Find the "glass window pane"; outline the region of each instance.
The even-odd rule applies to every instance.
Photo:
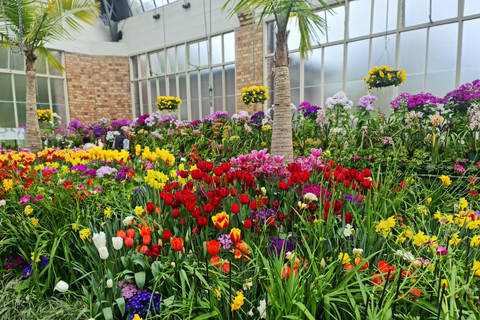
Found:
[[[169,76],[168,75],[169,87],[169,96],[177,97],[176,82],[176,77],[173,75]]]
[[[214,109],[215,111],[219,110],[223,110],[223,102],[222,81],[222,67],[212,68],[213,79],[213,83],[214,105]]]
[[[191,43],[193,44],[189,44],[189,57],[190,69],[194,68],[192,69],[198,68],[199,64],[198,47],[198,43]]]
[[[323,29],[323,28],[320,30],[318,30],[318,38],[313,41],[313,43],[322,44],[326,43],[326,30]],[[326,21],[325,14],[326,16],[326,12],[322,10],[322,11],[317,12],[317,15],[321,17],[324,20],[322,21]]]
[[[351,81],[347,82],[346,94],[348,98],[354,102],[354,106],[356,103],[360,98],[368,93],[365,83],[366,82],[357,80],[355,81]],[[370,93],[373,95],[377,96],[377,92],[373,92],[375,93]],[[374,106],[377,106],[376,102]]]
[[[406,82],[401,87],[401,92],[418,93],[424,90],[425,57],[426,55],[426,45],[427,29],[420,29],[417,30],[401,33],[400,38],[400,47],[399,68],[400,68],[406,71]]]
[[[235,61],[235,36],[234,31],[230,33],[224,34],[224,48],[225,62],[228,62]]]
[[[378,101],[374,103],[373,106],[376,110],[380,110],[383,113],[387,115],[390,113],[391,108],[390,103],[394,98],[394,88],[395,87],[391,86],[389,87],[383,88],[379,90],[372,93],[372,95],[376,96]],[[351,98],[350,95],[349,98]],[[366,90],[365,93],[366,95]]]
[[[212,37],[211,47],[212,53],[212,63],[213,65],[222,63],[222,36],[220,35],[218,36]]]
[[[133,82],[132,85],[132,94],[133,98],[134,110],[133,118],[135,119],[139,118],[140,114],[140,103],[139,86],[138,88],[139,84],[138,82]]]
[[[356,80],[362,80],[368,73],[368,67],[369,45],[369,40],[363,40],[361,41],[352,42],[348,44],[347,65],[347,81]]]
[[[17,110],[18,124],[19,127],[25,127],[26,125],[26,102],[19,102],[17,101],[16,105]]]
[[[47,72],[47,64],[46,59],[44,56],[38,55],[37,58],[36,62],[35,60],[36,73],[39,74],[46,74]]]
[[[132,79],[138,79],[138,65],[137,60],[138,62],[137,56],[133,56],[132,58],[131,56],[132,73]]]
[[[387,25],[386,26],[387,21],[386,16],[387,18],[387,1],[383,0],[375,0],[374,3],[373,31],[371,32],[374,33],[385,32]],[[388,30],[392,30],[396,29],[397,22],[397,18],[398,0],[389,0],[388,5]]]
[[[298,23],[298,18],[294,17],[290,19],[287,29],[288,30],[290,31],[288,37],[288,49],[291,50],[295,50],[299,48],[300,42],[300,33]]]
[[[58,51],[50,51],[51,55],[61,64],[63,65],[62,57],[62,53]],[[59,72],[52,64],[49,64],[49,74],[52,75],[58,76],[62,76],[63,72]]]
[[[140,80],[141,92],[142,101],[141,99],[142,106],[141,110],[142,114],[146,114],[149,113],[148,102],[147,80],[143,80],[141,82]]]
[[[352,38],[358,37],[370,34],[371,5],[371,0],[358,0],[354,1],[349,1],[349,37]]]
[[[452,18],[457,17],[458,7],[458,0],[434,0],[436,1],[432,1],[432,19],[433,21],[437,21]]]
[[[166,96],[166,84],[165,77],[160,77],[158,78],[159,86],[159,95],[162,96]]]
[[[322,49],[320,48],[312,51],[311,56],[309,56],[309,59],[304,61],[304,86],[307,87],[312,86],[316,86],[321,84],[321,77],[322,55]]]
[[[60,104],[65,105],[66,101],[65,101],[64,80],[62,79],[52,79],[54,78],[50,79],[51,92],[52,104]]]
[[[141,6],[140,0],[129,0],[130,4],[130,6],[132,13],[134,16],[139,14],[143,13],[142,4]]]
[[[333,8],[334,13],[327,13],[326,19],[327,33],[327,38],[328,42],[332,42],[342,40],[344,39],[345,23],[345,10],[344,6],[340,6]]]
[[[15,95],[17,103],[20,101],[21,102],[26,102],[26,76],[24,75],[20,75],[16,74],[14,75],[15,89]],[[1,77],[1,73],[0,76],[0,83],[2,83]],[[3,90],[0,90],[0,95],[2,94]]]
[[[385,37],[381,37],[373,38],[372,41],[371,67],[378,66],[376,67],[384,66],[388,66],[393,68],[395,63],[396,41],[396,35],[395,34],[387,36],[387,50],[385,50]]]
[[[16,127],[14,110],[14,106],[13,102],[6,102],[0,101],[0,128],[14,128]]]
[[[5,48],[0,46],[0,68],[3,69],[8,69],[8,56],[9,52],[8,48]]]
[[[200,61],[200,64],[201,66],[208,65],[208,52],[207,41],[203,41],[199,42]]]
[[[236,106],[235,83],[235,65],[231,65],[225,66],[225,74],[226,98],[226,109],[229,113],[229,115],[231,115],[235,114],[236,110]]]
[[[180,116],[182,120],[188,120],[188,114],[187,95],[186,74],[182,73],[183,74],[179,74],[178,78],[179,82],[179,97],[182,101],[182,103],[180,106]]]
[[[140,76],[141,78],[145,78],[147,75],[147,58],[145,54],[144,54],[137,56],[139,57],[140,67]]]
[[[198,80],[198,72],[196,71],[194,72],[189,73],[190,81],[190,97],[191,99],[190,104],[191,110],[192,120],[199,120],[200,118],[199,103]]]
[[[175,59],[175,47],[173,47],[167,49],[167,65],[168,67],[167,72],[169,73],[173,73],[176,71],[175,64],[176,64]]]
[[[13,70],[18,70],[22,71],[25,70],[25,61],[24,56],[23,56],[18,52],[19,50],[19,48],[12,48],[12,49],[17,52],[13,52],[11,49],[10,64],[10,68]]]
[[[297,51],[297,53],[293,53],[289,55],[290,60],[289,71],[291,89],[295,89],[300,87],[300,55]]]
[[[324,97],[325,99],[333,95],[337,92],[343,90],[343,53],[344,55],[343,45],[337,45],[330,47],[326,47],[324,53]]]
[[[40,103],[44,103],[49,104],[48,89],[48,78],[44,77],[37,77],[36,80],[36,88],[37,102]]]
[[[405,0],[405,25],[410,26],[429,22],[429,4],[430,0]]]
[[[454,89],[455,85],[456,62],[458,26],[459,25],[456,23],[444,25],[430,28],[429,41],[427,75],[427,91],[435,95],[443,96],[448,92]],[[451,45],[445,45],[446,43]]]
[[[185,71],[186,69],[186,58],[185,49],[185,45],[179,45],[181,46],[177,46],[177,64],[178,62],[177,69],[179,71]]]
[[[156,7],[155,6],[153,2],[153,0],[142,0],[143,7],[145,12],[152,10]]]
[[[150,90],[151,104],[151,108],[152,112],[153,112],[157,111],[157,107],[156,104],[158,96],[157,93],[157,79],[151,79],[149,80]]]
[[[11,74],[9,73],[0,73],[0,89],[1,87],[0,94],[0,101],[13,101],[12,82]]]
[[[209,70],[201,70],[200,72],[201,84],[202,107],[202,116],[204,117],[211,114],[210,109],[210,103],[209,82]]]
[[[466,16],[480,13],[480,1],[476,0],[465,0],[464,9],[464,15]]]
[[[60,122],[60,124],[64,127],[66,127],[68,123],[67,118],[67,114],[66,105],[58,104],[52,104],[52,111],[61,117]]]
[[[160,75],[160,67],[158,59],[158,55],[155,51],[155,53],[150,53],[149,56],[150,66],[149,71],[149,75],[152,76],[156,76]]]
[[[267,33],[267,54],[270,54],[275,53],[276,45],[276,38],[275,33],[276,29],[275,26],[275,22],[272,21],[267,23],[266,31]]]
[[[471,54],[474,52],[480,52],[480,42],[476,40],[478,37],[478,32],[480,29],[480,19],[474,19],[476,20],[465,21],[463,27],[462,56],[462,60],[460,83],[462,84],[470,82],[479,78],[480,74],[480,60],[476,54]]]
[[[159,61],[160,71],[161,74],[165,74],[166,70],[165,65],[165,52],[162,50],[158,52],[158,57]]]

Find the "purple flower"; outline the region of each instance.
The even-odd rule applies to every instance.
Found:
[[[79,185],[76,187],[80,190],[82,190],[86,189],[86,186],[84,185]]]
[[[365,95],[359,99],[359,101],[357,105],[358,108],[365,108],[366,111],[374,111],[374,109],[371,104],[377,101],[377,98],[374,96],[369,95]]]
[[[220,243],[222,247],[223,250],[227,250],[231,248],[233,244],[230,238],[230,235],[228,234],[221,234],[217,239]]]
[[[33,201],[34,202],[36,202],[43,199],[45,197],[41,195],[40,195],[36,197],[35,197]]]
[[[439,256],[443,256],[447,254],[448,252],[448,251],[445,247],[438,245],[436,249],[436,255]]]
[[[273,209],[265,208],[265,207],[255,211],[251,211],[250,214],[251,214],[250,218],[255,221],[265,223],[266,220],[271,217],[275,216],[275,210]]]
[[[106,175],[109,175],[115,173],[113,172],[117,172],[117,169],[106,166],[101,166],[97,171],[97,176],[101,178],[102,178]]]
[[[73,171],[75,170],[78,171],[82,172],[87,170],[88,168],[88,166],[84,165],[78,165],[76,166],[72,166],[70,170]]]
[[[301,244],[295,237],[291,237],[287,239],[275,238],[270,238],[269,241],[270,243],[269,248],[269,252],[273,255],[277,255],[275,256],[280,257],[283,249],[284,253],[293,251],[296,247],[297,245]]]
[[[32,266],[26,266],[23,270],[23,276],[24,278],[28,278],[30,275],[32,271]]]
[[[19,200],[19,204],[23,205],[24,204],[29,202],[31,198],[31,196],[27,194]]]
[[[149,116],[149,114],[143,114],[145,115],[141,115],[137,120],[136,123],[139,124],[144,124],[146,120]]]
[[[94,192],[97,193],[103,193],[103,188],[101,187],[94,187]]]
[[[211,122],[215,121],[218,118],[223,118],[228,117],[228,112],[226,111],[217,111],[213,114],[208,116],[206,116],[202,119],[204,123],[205,122],[207,121]]]
[[[300,104],[298,108],[299,111],[301,111],[305,109],[306,109],[311,106],[310,102],[306,101],[304,101],[301,103]]]
[[[478,79],[470,83],[464,84],[457,89],[450,92],[443,98],[445,104],[451,104],[464,105],[468,104],[471,100],[480,98],[480,80]]]

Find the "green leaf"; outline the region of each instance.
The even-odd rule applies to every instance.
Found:
[[[124,316],[126,309],[125,299],[122,297],[120,298],[118,298],[114,301],[116,301],[120,311],[122,315],[122,317]]]
[[[145,271],[143,271],[135,273],[135,281],[137,286],[142,290],[145,284],[146,279],[146,275]]]
[[[111,307],[108,307],[103,309],[103,314],[106,320],[111,320],[115,319],[113,317],[113,313]]]

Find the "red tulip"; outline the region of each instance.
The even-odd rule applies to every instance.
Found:
[[[128,229],[127,234],[128,237],[134,238],[135,236],[135,230],[133,229]]]
[[[227,275],[228,275],[230,271],[230,264],[228,263],[223,263],[222,266],[222,270],[226,276]]]
[[[247,195],[241,194],[243,195],[239,196],[239,202],[242,204],[247,204],[249,201],[249,196]]]
[[[184,240],[181,238],[172,238],[171,240],[172,248],[176,251],[178,252],[183,250],[183,246]]]
[[[233,214],[237,214],[240,210],[239,205],[237,203],[233,203],[231,206],[231,210]]]
[[[196,233],[194,234],[200,234],[200,230],[197,228],[193,228],[192,233],[192,234]]]
[[[146,206],[148,213],[154,212],[155,208],[155,206],[154,202],[150,202],[146,204],[148,205]]]
[[[127,236],[125,231],[123,230],[118,230],[116,236],[119,237],[120,237],[125,240],[125,239]]]
[[[246,219],[244,222],[244,226],[246,229],[250,229],[252,225],[251,219]]]
[[[222,176],[224,174],[224,170],[223,170],[222,166],[218,166],[214,168],[213,171],[216,176]]]
[[[138,247],[137,245],[136,251],[140,251],[142,254],[146,254],[148,250],[148,247],[144,245],[139,245]]]
[[[370,169],[367,168],[363,170],[363,176],[366,177],[370,177],[371,175],[372,174]]]
[[[130,247],[133,246],[134,242],[133,238],[131,237],[127,237],[125,240],[125,245],[126,247]]]
[[[269,217],[269,218],[266,223],[268,227],[273,227],[275,224],[275,218],[273,217]]]
[[[296,276],[298,275],[298,271],[297,267],[294,267],[292,271],[292,269],[291,267],[287,267],[282,269],[282,280],[289,279],[289,278],[293,271],[294,275]]]
[[[220,249],[220,242],[219,242],[215,240],[211,240],[211,241],[206,242],[206,247],[209,254],[213,256],[216,256]],[[213,257],[212,258],[213,260]]]
[[[179,209],[174,209],[172,212],[172,217],[175,219],[179,217],[180,213],[179,214]]]
[[[202,170],[196,169],[197,170],[192,170],[190,173],[191,175],[194,180],[198,180],[198,181],[202,179],[203,179],[204,175],[204,172]]]
[[[147,246],[150,245],[151,241],[151,236],[149,235],[145,235],[147,236],[143,236],[143,244]]]
[[[170,242],[170,240],[171,240],[173,236],[171,231],[166,229],[166,230],[163,231],[163,238],[165,242]]]
[[[289,189],[289,188],[288,184],[284,181],[282,181],[278,183],[278,185],[280,189],[281,190],[285,191]]]

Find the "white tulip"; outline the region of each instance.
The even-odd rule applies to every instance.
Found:
[[[106,237],[104,232],[99,232],[101,233],[95,233],[93,234],[92,239],[97,249],[100,250],[100,248],[105,247],[106,245]]]
[[[126,226],[130,226],[134,224],[134,218],[133,216],[129,216],[127,217],[123,220],[123,224]]]
[[[55,290],[64,293],[62,292],[66,292],[68,290],[69,286],[65,281],[61,280],[56,284],[56,285],[54,289]]]
[[[102,260],[106,260],[108,258],[109,254],[108,250],[105,246],[98,249],[98,250],[100,257]]]
[[[112,288],[113,286],[113,280],[112,279],[108,279],[106,283],[106,284],[108,288]]]
[[[312,193],[306,193],[304,196],[304,197],[306,200],[311,202],[318,201],[318,199],[316,195]]]
[[[123,245],[123,239],[120,237],[113,237],[112,240],[113,246],[115,250],[119,250],[122,249]]]

